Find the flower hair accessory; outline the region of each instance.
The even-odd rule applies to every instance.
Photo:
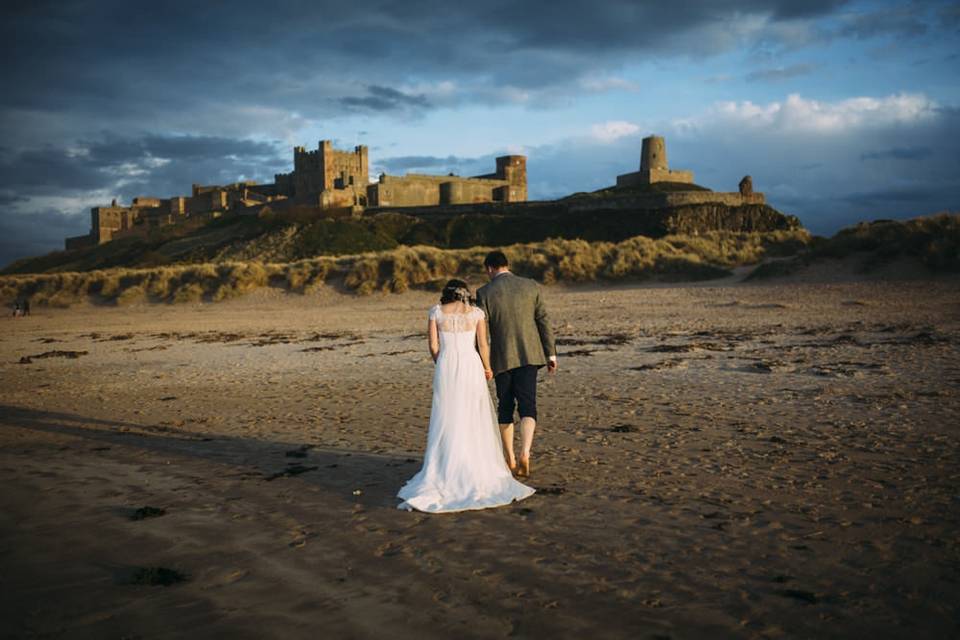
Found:
[[[450,290],[454,298],[462,302],[469,304],[471,299],[469,290],[463,287],[457,287]]]
[[[451,280],[443,287],[440,299],[440,304],[447,304],[453,302],[460,302],[471,305],[475,304],[472,298],[467,284],[460,280]]]

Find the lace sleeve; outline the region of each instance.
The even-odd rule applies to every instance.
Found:
[[[433,320],[439,323],[439,319],[440,311],[439,305],[434,305],[429,309],[428,314],[428,320]]]
[[[478,331],[478,326],[485,321],[485,313],[478,307],[476,307],[471,310],[470,315],[471,324],[474,331]]]

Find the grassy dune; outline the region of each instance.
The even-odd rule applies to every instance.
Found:
[[[762,265],[751,274],[751,278],[775,277],[795,272],[812,263],[826,259],[839,259],[854,256],[861,258],[861,270],[868,272],[900,258],[913,258],[932,271],[947,272],[960,272],[960,214],[944,213],[905,221],[884,220],[860,223],[842,230],[830,238],[815,238],[806,249],[790,260]]]
[[[0,276],[0,300],[7,302],[20,297],[29,297],[33,304],[61,307],[84,301],[122,305],[140,302],[178,302],[217,301],[242,295],[260,287],[273,287],[302,294],[323,286],[334,286],[363,295],[379,291],[401,292],[413,287],[433,288],[454,276],[476,281],[482,277],[482,258],[491,248],[441,249],[424,245],[345,256],[323,256],[286,263],[236,262],[212,263],[132,269],[120,268],[81,272]],[[765,257],[795,254],[810,242],[809,234],[803,229],[760,233],[712,232],[697,236],[667,236],[656,240],[640,235],[617,243],[554,239],[536,243],[517,244],[503,248],[514,271],[545,283],[648,278],[655,275],[691,280],[725,276],[731,267],[758,263]]]

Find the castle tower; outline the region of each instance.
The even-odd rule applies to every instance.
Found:
[[[526,157],[521,155],[509,155],[496,158],[496,171],[495,175],[498,179],[505,180],[509,183],[509,188],[501,192],[501,200],[511,202],[522,202],[527,200],[527,180]]]
[[[640,167],[639,171],[633,173],[617,176],[617,186],[623,188],[643,188],[659,182],[667,182],[683,184],[693,184],[693,172],[683,170],[670,170],[668,164],[665,141],[662,136],[648,136],[642,140]]]
[[[318,155],[319,165],[318,170],[320,178],[319,185],[319,191],[331,189],[334,187],[334,182],[338,177],[336,164],[334,158],[334,153],[332,141],[328,140],[321,140],[318,145]]]
[[[669,167],[667,157],[665,142],[664,138],[660,136],[648,136],[642,140],[642,145],[640,167],[641,171],[659,170],[668,171]]]
[[[321,190],[338,189],[345,189],[353,187],[361,188],[365,190],[368,183],[368,148],[362,145],[355,147],[353,151],[340,151],[333,148],[332,140],[321,140],[318,147],[319,173],[322,179]]]

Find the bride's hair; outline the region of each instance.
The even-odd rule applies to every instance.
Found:
[[[442,291],[440,301],[441,305],[457,301],[463,302],[467,304],[476,304],[471,296],[467,283],[458,279],[454,279],[447,282]]]

